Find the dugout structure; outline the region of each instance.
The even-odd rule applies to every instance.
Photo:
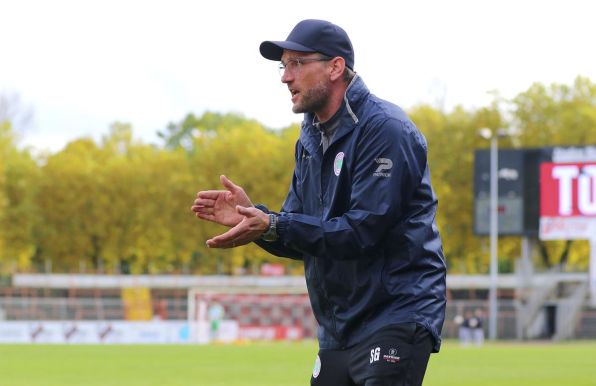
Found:
[[[253,340],[297,340],[316,337],[317,324],[312,312],[308,295],[304,288],[225,287],[215,289],[211,288],[191,288],[188,293],[188,317],[190,342],[203,344],[215,341],[226,342]],[[220,320],[214,319],[215,309],[223,309]]]

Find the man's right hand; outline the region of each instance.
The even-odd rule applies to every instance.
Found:
[[[228,190],[211,190],[198,192],[195,200],[191,208],[197,217],[223,225],[233,227],[242,221],[244,217],[236,211],[236,206],[248,207],[252,207],[253,205],[243,188],[235,184],[225,176],[221,174],[220,179],[222,185]]]

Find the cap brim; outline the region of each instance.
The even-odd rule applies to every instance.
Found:
[[[291,41],[265,41],[261,43],[259,50],[262,56],[267,59],[277,61],[281,60],[282,55],[284,50],[289,50],[301,52],[317,52],[310,48]]]

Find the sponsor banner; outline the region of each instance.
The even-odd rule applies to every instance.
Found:
[[[100,328],[100,337],[102,343],[115,343],[124,344],[145,343],[149,344],[170,343],[179,343],[170,341],[171,335],[168,330],[172,326],[163,322],[148,323],[138,322],[114,322],[110,323],[104,323]]]
[[[539,232],[540,238],[546,240],[569,239],[592,239],[596,233],[596,163],[583,162],[575,163],[541,163],[540,168],[540,228]]]
[[[593,233],[592,238],[590,241],[590,257],[589,280],[590,280],[589,285],[590,295],[593,308],[596,307],[596,233]]]
[[[596,163],[541,163],[540,168],[540,213],[541,217],[573,217],[584,216],[596,218]]]
[[[221,320],[215,321],[197,321],[191,324],[193,327],[190,333],[192,343],[206,344],[213,341],[226,343],[230,343],[238,340],[239,334],[239,326],[237,321],[233,320]]]
[[[540,217],[540,240],[560,240],[583,239],[592,239],[596,233],[596,218],[590,217],[576,217]]]
[[[239,325],[237,321],[229,320],[223,320],[216,323],[203,321],[190,324],[184,321],[163,321],[141,322],[117,321],[4,321],[0,322],[0,344],[4,343],[77,344],[174,344],[220,342],[228,343],[240,340],[302,340],[305,332],[301,326],[287,326],[275,325],[271,326]]]
[[[0,322],[0,343],[30,343],[31,339],[27,323],[19,322]]]
[[[0,326],[0,343],[6,343],[83,344],[159,344],[190,343],[188,322],[179,321],[132,322],[120,321],[1,321]]]
[[[274,263],[266,263],[261,266],[261,274],[265,276],[283,276],[285,272],[285,268],[282,264]]]
[[[303,338],[304,334],[303,328],[298,326],[293,326],[291,327],[278,325],[268,326],[240,325],[239,330],[239,338],[242,340],[299,340]]]
[[[551,157],[553,162],[563,163],[570,162],[588,162],[592,161],[596,162],[596,146],[585,146],[581,147],[557,147],[552,149],[552,153]]]
[[[61,323],[51,322],[40,322],[37,321],[33,322],[28,322],[28,330],[30,338],[33,343],[65,343],[66,339],[65,338],[66,327]]]

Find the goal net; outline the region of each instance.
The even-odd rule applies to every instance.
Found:
[[[189,333],[190,342],[204,344],[211,342],[231,342],[251,340],[296,340],[315,337],[317,325],[313,315],[308,296],[304,291],[295,291],[255,288],[227,288],[217,290],[193,289],[188,292],[188,309]]]

